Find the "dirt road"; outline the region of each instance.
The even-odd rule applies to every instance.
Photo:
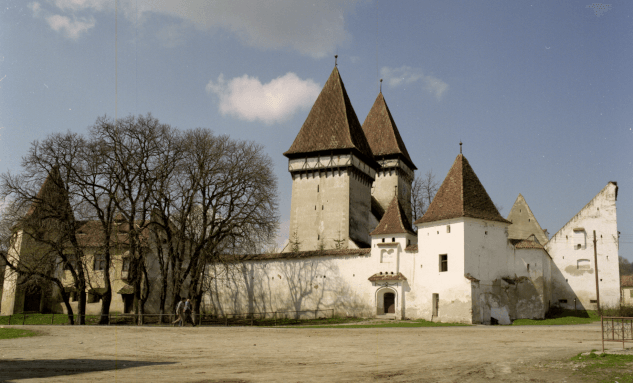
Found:
[[[567,326],[487,326],[420,328],[344,329],[200,327],[177,328],[70,326],[29,326],[23,327],[45,333],[38,337],[0,340],[0,381],[93,382],[394,382],[579,382],[568,362],[556,363],[579,353],[601,348],[600,328],[598,324]],[[611,344],[609,348],[622,348],[617,344]]]

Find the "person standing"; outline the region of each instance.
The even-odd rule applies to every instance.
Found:
[[[194,328],[196,326],[193,319],[192,314],[192,306],[190,301],[191,300],[187,298],[185,304],[185,319],[184,323],[190,322]]]
[[[185,299],[183,296],[176,307],[176,312],[177,318],[172,324],[175,326],[176,323],[180,322],[179,326],[183,326],[185,322],[184,320],[185,314]]]

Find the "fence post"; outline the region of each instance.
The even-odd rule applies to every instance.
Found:
[[[11,319],[12,315],[9,315],[8,325],[11,325]]]
[[[225,325],[228,326],[228,317],[226,313],[225,316]]]
[[[52,313],[51,320],[51,325],[55,324],[54,323],[54,313]]]
[[[23,320],[22,325],[24,325],[25,324],[26,314],[23,313],[22,316],[23,314]]]
[[[274,312],[274,324],[276,327],[277,323],[276,321],[277,317],[277,312]]]
[[[625,349],[625,334],[624,323],[624,319],[621,319],[622,329],[622,337],[623,349]]]

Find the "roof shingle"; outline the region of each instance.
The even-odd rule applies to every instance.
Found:
[[[397,234],[403,234],[407,233],[415,235],[396,194],[392,200],[387,210],[383,216],[375,230],[370,233],[370,235]]]
[[[349,99],[337,68],[335,67],[314,104],[303,125],[290,148],[284,155],[289,158],[296,158],[309,153],[316,154],[322,152],[326,153],[344,150],[353,150],[370,166],[377,167],[377,163],[373,160],[373,155],[364,133]]]
[[[501,222],[510,223],[500,215],[496,207],[465,157],[461,154],[459,154],[439,189],[435,197],[424,215],[414,223],[416,224],[461,217],[467,217]]]
[[[404,143],[400,135],[389,109],[381,92],[379,93],[362,126],[363,130],[373,154],[376,157],[401,157],[413,170],[417,169],[411,159]]]

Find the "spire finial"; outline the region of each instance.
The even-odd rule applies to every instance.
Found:
[[[338,55],[333,56],[335,57],[335,67],[337,67],[337,61]]]
[[[383,80],[381,77],[380,82],[380,94],[382,91],[382,84]]]
[[[461,139],[459,144],[460,146],[460,154],[462,154],[462,144]]]

